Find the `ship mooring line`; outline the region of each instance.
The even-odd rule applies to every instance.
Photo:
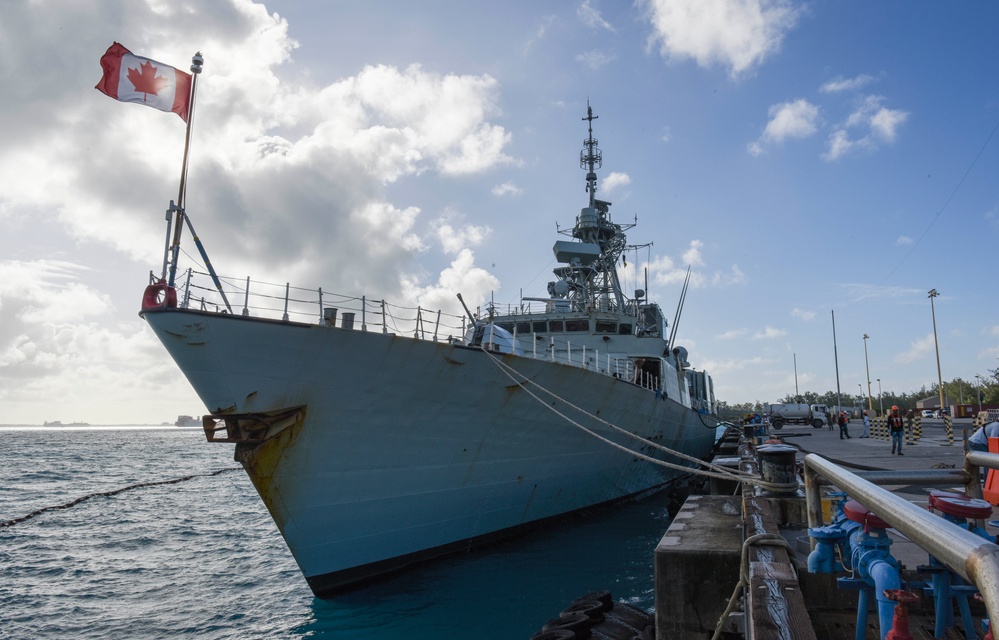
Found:
[[[194,474],[168,480],[145,482],[132,485],[109,491],[91,493],[64,504],[44,507],[20,517],[0,522],[0,528],[6,528],[23,522],[49,511],[67,509],[95,497],[108,497],[120,494],[135,489],[159,485],[176,484],[200,477],[210,477],[217,476],[223,473],[240,470],[241,466],[221,469],[207,474]]]
[[[483,350],[502,372],[529,395],[548,409],[585,433],[623,452],[656,465],[705,477],[729,481],[735,480],[770,489],[785,489],[784,485],[767,482],[739,471],[734,472],[730,469],[707,462],[648,440],[610,423],[565,400],[522,374],[500,360],[490,352]],[[683,459],[713,470],[699,469],[668,462],[651,457],[614,442],[577,422],[543,400],[526,387],[525,382],[531,384],[557,400],[583,414],[628,437],[642,442],[669,455]],[[523,379],[518,381],[511,372],[515,373]]]

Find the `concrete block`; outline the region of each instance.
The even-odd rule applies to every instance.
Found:
[[[700,495],[689,497],[654,550],[656,636],[660,640],[696,639],[701,640],[714,628],[738,581],[743,535],[741,500],[740,496],[714,496]]]

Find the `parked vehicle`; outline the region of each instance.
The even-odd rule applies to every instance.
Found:
[[[935,418],[934,413],[932,410],[924,409],[921,413],[921,417],[924,418]]]
[[[810,405],[802,403],[794,403],[792,404],[773,404],[767,405],[766,413],[773,428],[779,430],[786,424],[797,424],[810,425],[817,429],[822,427],[825,423],[825,405]]]

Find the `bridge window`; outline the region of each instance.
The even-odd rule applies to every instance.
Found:
[[[544,333],[547,331],[546,326],[547,323],[544,321],[535,321],[533,324],[533,331],[537,333]]]
[[[619,332],[618,330],[619,335],[631,335],[633,332],[633,326],[630,324],[620,324],[619,327]]]
[[[570,319],[565,322],[567,332],[572,332],[589,331],[589,324],[588,319],[576,319],[574,320]]]
[[[606,321],[596,320],[595,331],[597,333],[608,333],[612,334],[616,333],[617,327],[617,323],[612,321]]]
[[[563,325],[563,320],[553,320],[549,322],[549,328],[551,332],[561,332],[564,330]]]

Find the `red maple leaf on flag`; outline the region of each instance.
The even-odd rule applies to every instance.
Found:
[[[158,69],[149,60],[140,65],[140,69],[128,68],[127,78],[133,85],[137,93],[144,93],[144,98],[149,94],[158,95],[161,90],[167,87],[169,81],[163,76],[157,76]]]

